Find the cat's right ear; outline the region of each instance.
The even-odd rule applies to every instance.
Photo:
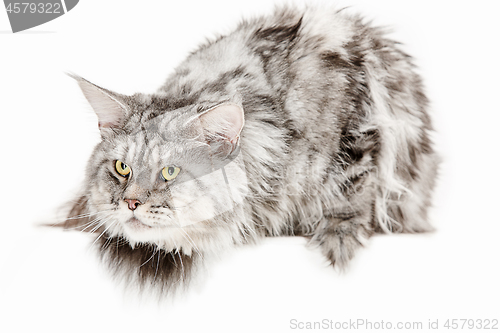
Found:
[[[104,137],[110,135],[113,131],[113,129],[120,128],[123,124],[127,111],[127,107],[125,103],[125,96],[115,93],[100,87],[79,76],[68,73],[68,75],[77,81],[83,93],[95,112],[98,118],[98,123],[101,133]]]

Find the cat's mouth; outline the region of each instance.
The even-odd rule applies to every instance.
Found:
[[[127,221],[126,224],[129,227],[137,230],[144,229],[151,229],[152,227],[146,224],[145,224],[136,218],[134,217],[133,217]]]

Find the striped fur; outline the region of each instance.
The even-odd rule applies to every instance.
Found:
[[[299,235],[309,238],[334,265],[345,265],[359,248],[376,232],[423,232],[431,230],[427,215],[438,164],[429,136],[432,129],[427,111],[428,103],[410,57],[403,52],[377,28],[364,24],[361,18],[333,10],[308,8],[303,10],[286,7],[269,16],[242,22],[234,32],[207,43],[189,56],[154,94],[120,95],[96,86],[81,78],[76,78],[99,117],[102,139],[89,161],[86,184],[65,225],[97,233],[102,255],[116,272],[142,284],[157,281],[165,291],[187,282],[191,271],[203,263],[203,258],[237,245],[255,241],[264,236]],[[173,163],[180,165],[182,176],[170,183],[157,181],[160,169]],[[133,169],[131,178],[123,179],[113,170],[114,160],[123,161]],[[232,109],[227,121],[209,112],[223,105]],[[123,199],[134,197],[142,204],[132,213]],[[240,108],[244,113],[244,124],[232,119]],[[144,225],[128,226],[133,215]]]

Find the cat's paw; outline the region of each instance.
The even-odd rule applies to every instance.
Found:
[[[331,226],[317,230],[310,242],[313,245],[318,246],[334,267],[345,268],[347,264],[354,256],[356,251],[366,243],[371,234],[363,225],[357,225],[351,221],[347,220]]]

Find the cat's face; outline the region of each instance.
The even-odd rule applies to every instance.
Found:
[[[148,103],[134,103],[130,99],[120,102],[116,96],[105,95],[102,90],[89,86],[84,86],[84,93],[98,114],[103,140],[95,149],[87,170],[87,209],[94,222],[88,227],[93,228],[98,227],[109,235],[125,237],[132,244],[145,242],[158,245],[165,249],[182,249],[188,253],[202,243],[228,235],[227,228],[236,228],[227,217],[236,212],[247,190],[246,178],[242,160],[239,156],[239,135],[243,126],[243,114],[241,108],[232,104],[222,104],[200,113],[199,106],[190,106],[180,109],[161,113],[154,104]],[[121,104],[112,106],[95,102],[95,98],[108,98],[107,103],[111,97]],[[90,83],[78,81],[82,86]]]

